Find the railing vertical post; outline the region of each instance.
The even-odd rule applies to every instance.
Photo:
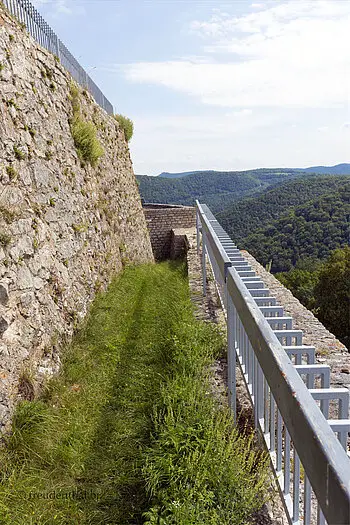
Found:
[[[233,414],[234,421],[236,422],[237,417],[236,410],[236,352],[235,345],[236,335],[235,311],[233,303],[231,298],[226,292],[227,304],[227,323],[228,359],[228,402]]]
[[[200,230],[199,232],[200,227],[199,225],[200,221],[199,216],[198,209],[196,209],[196,230],[197,234],[196,238],[197,242],[197,255],[199,255],[200,251]]]
[[[206,249],[205,233],[203,228],[202,231],[202,271],[203,291],[203,296],[206,296]]]
[[[59,60],[60,62],[61,60],[60,45],[60,41],[57,35],[56,36],[56,55]]]
[[[311,485],[305,473],[304,476],[304,522],[303,520],[304,525],[308,525],[310,523],[311,519]]]

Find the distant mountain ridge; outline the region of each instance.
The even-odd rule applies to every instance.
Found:
[[[141,196],[147,202],[189,205],[194,205],[196,198],[212,207],[214,213],[238,199],[255,194],[274,184],[279,184],[283,182],[301,176],[300,172],[285,169],[281,170],[277,169],[268,170],[263,169],[240,172],[218,172],[210,171],[194,173],[188,176],[176,178],[137,176]]]
[[[350,164],[345,163],[341,163],[334,166],[316,166],[303,169],[304,172],[314,173],[319,174],[323,174],[344,175],[350,175]]]
[[[280,169],[276,168],[272,169],[260,168],[261,169],[238,172],[219,172],[213,171],[193,172],[181,177],[163,177],[137,176],[141,197],[147,202],[170,204],[179,204],[193,206],[196,199],[206,203],[214,213],[220,212],[236,201],[259,194],[265,190],[295,179],[308,179],[315,176],[309,167],[305,170],[289,169],[284,168]],[[334,166],[334,170],[342,169],[338,166],[348,166],[350,175],[350,164]],[[339,176],[331,173],[330,177]],[[318,176],[325,177],[326,175],[318,174]],[[325,168],[328,172],[332,168]]]
[[[350,163],[342,163],[332,166],[317,166],[305,168],[277,168],[280,171],[286,170],[287,171],[306,172],[320,174],[325,174],[350,175]],[[158,177],[167,178],[181,178],[186,176],[195,174],[216,173],[223,173],[218,170],[194,170],[196,171],[179,172],[177,173],[163,172],[158,175]],[[255,172],[261,170],[266,170],[271,171],[277,169],[275,168],[259,168],[252,170],[244,170],[248,173],[251,172]],[[228,173],[243,173],[236,171],[228,171],[224,173]]]

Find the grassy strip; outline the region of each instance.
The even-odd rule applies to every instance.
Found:
[[[0,524],[133,524],[243,524],[247,517],[261,502],[263,479],[262,464],[247,440],[237,435],[228,414],[217,407],[209,394],[206,367],[222,347],[222,341],[215,328],[194,320],[183,270],[164,264],[127,269],[110,287],[107,293],[96,300],[86,325],[65,353],[61,374],[50,382],[42,400],[20,403],[15,415],[12,434],[5,449],[1,451]]]

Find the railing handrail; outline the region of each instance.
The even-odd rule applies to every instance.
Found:
[[[202,205],[196,200],[198,220],[211,246],[216,245],[216,249],[210,251],[218,260],[214,261],[218,268],[225,268],[226,292],[226,302],[232,301],[253,349],[262,371],[277,405],[292,441],[328,523],[332,525],[350,523],[350,463],[347,455],[315,401],[262,312],[234,267],[225,261],[222,252],[226,255],[222,243],[212,227],[213,219],[208,219]],[[227,312],[227,324],[232,324],[231,313],[228,307]]]
[[[312,397],[305,384],[291,362],[266,319],[255,304],[250,294],[234,268],[230,268],[228,272],[227,281],[228,292],[240,314],[245,329],[254,349],[257,348],[256,355],[269,385],[280,412],[318,500],[327,519],[330,524],[341,524],[350,523],[350,464],[346,453],[337,439],[322,413]]]
[[[91,78],[67,48],[29,0],[0,0],[14,17],[15,16],[21,23],[25,24],[27,30],[32,37],[42,46],[59,58],[63,66],[81,86],[89,91],[96,101],[108,114],[113,115],[113,106]]]

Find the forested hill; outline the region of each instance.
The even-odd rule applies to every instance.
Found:
[[[256,195],[233,203],[222,211],[217,214],[217,218],[222,226],[232,237],[237,245],[241,247],[248,235],[254,233],[257,229],[266,227],[272,224],[272,222],[287,212],[289,208],[304,204],[311,200],[326,194],[341,191],[350,177],[316,175],[295,179],[274,187]]]
[[[316,166],[304,169],[302,170],[305,172],[313,173],[318,174],[322,174],[343,175],[350,175],[350,164],[343,163],[333,166],[330,167],[326,166]]]
[[[271,271],[276,272],[289,270],[303,261],[323,261],[329,256],[332,250],[349,245],[350,191],[350,178],[343,178],[333,189],[319,197],[311,199],[300,206],[292,206],[277,219],[273,220],[267,225],[267,218],[263,219],[265,226],[257,228],[240,243],[238,247],[247,249],[253,255],[264,265],[272,262]],[[232,233],[233,239],[236,236]]]
[[[350,175],[350,164],[343,163],[333,166],[315,166],[307,168],[300,168],[296,169],[292,168],[287,169],[287,171],[293,171],[306,172],[318,174],[346,175]],[[175,173],[163,172],[158,177],[171,178],[178,178],[183,177],[194,174],[203,173],[207,173],[200,171],[190,171],[186,172],[179,172]],[[258,169],[252,171],[259,171]],[[267,168],[261,168],[265,170]],[[271,172],[271,169],[267,170]]]
[[[283,169],[260,169],[241,172],[225,172],[207,171],[199,172],[179,178],[165,178],[159,177],[137,176],[139,184],[141,196],[147,202],[190,205],[194,205],[196,199],[206,203],[216,213],[236,200],[262,191],[270,186],[282,183],[291,179],[302,176],[299,171]]]

